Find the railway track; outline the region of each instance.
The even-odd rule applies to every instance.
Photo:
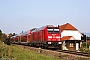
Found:
[[[71,54],[83,56],[90,57],[90,53],[80,52],[81,51],[77,52],[79,51],[74,51],[62,50],[58,50],[58,52],[62,52]]]

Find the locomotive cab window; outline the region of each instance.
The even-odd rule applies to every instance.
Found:
[[[55,34],[56,33],[59,33],[59,29],[54,29]]]
[[[48,33],[59,33],[59,29],[57,28],[48,28]]]

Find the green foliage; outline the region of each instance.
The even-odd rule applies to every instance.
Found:
[[[3,54],[3,58],[13,58],[14,60],[60,60],[58,58],[53,58],[53,57],[45,56],[45,55],[42,55],[31,51],[29,50],[26,50],[19,47],[13,45],[10,45],[8,46],[8,45],[6,45],[0,42],[0,44],[2,44],[0,45],[0,60],[2,58],[2,54]],[[1,46],[1,45],[3,45]]]
[[[8,37],[4,34],[2,34],[1,39],[1,41],[5,41],[7,38]]]
[[[7,37],[4,33],[2,33],[1,29],[0,32],[0,41],[5,41]]]
[[[2,31],[0,29],[0,39],[2,35]]]
[[[80,51],[85,52],[86,52],[90,53],[89,45],[90,46],[88,43],[84,42],[82,44],[82,48],[81,46]],[[87,45],[87,46],[86,47],[86,45]]]
[[[13,58],[13,60],[60,60],[61,58],[61,60],[68,57],[68,55],[64,55],[60,58],[56,58],[48,56],[47,56],[33,52],[32,51],[23,49],[14,45],[9,45],[9,46],[5,44],[0,41],[0,45],[1,43],[0,48],[0,59],[1,59],[3,55],[3,58]],[[85,58],[80,58],[78,59],[77,57],[77,60],[89,60]]]
[[[89,44],[85,42],[83,42],[82,45],[83,48],[87,48],[85,47],[89,48]],[[86,45],[87,45],[87,46],[86,47]]]
[[[15,36],[17,34],[13,33],[12,36]]]
[[[13,46],[12,49],[13,53],[12,54],[14,55],[14,59],[17,60],[59,60],[56,58],[54,58],[43,55],[39,54],[36,53],[28,50],[21,49],[18,47]]]
[[[4,43],[0,41],[0,45],[1,43],[0,48],[0,59],[3,58],[10,58],[9,51],[9,46],[5,45]]]

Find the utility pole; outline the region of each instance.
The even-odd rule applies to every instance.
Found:
[[[86,51],[87,49],[87,32],[86,34]]]

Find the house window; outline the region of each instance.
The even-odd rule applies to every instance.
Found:
[[[70,47],[73,47],[73,43],[70,43]]]

